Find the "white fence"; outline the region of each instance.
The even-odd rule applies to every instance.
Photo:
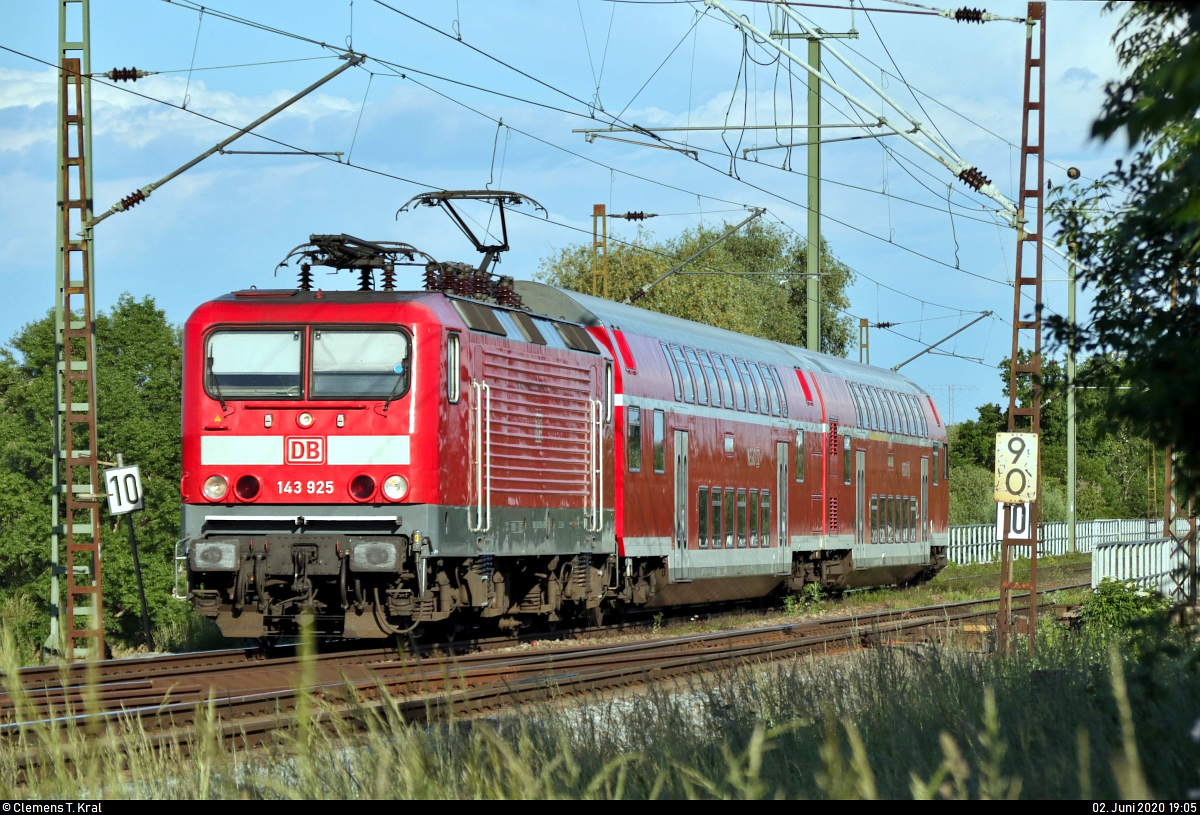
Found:
[[[1133,583],[1146,590],[1157,591],[1177,602],[1185,600],[1187,557],[1186,550],[1169,537],[1142,541],[1098,544],[1092,551],[1092,587],[1096,588],[1103,579],[1110,578]]]
[[[1117,542],[1142,542],[1162,535],[1162,520],[1138,519],[1110,519],[1076,522],[1076,548],[1078,552],[1089,553],[1099,546]],[[947,554],[949,561],[960,564],[997,562],[1001,554],[995,524],[950,526],[950,541]],[[1046,522],[1038,525],[1039,556],[1066,554],[1067,549],[1067,524],[1063,522]],[[1182,533],[1187,531],[1187,521],[1181,521],[1177,531]]]

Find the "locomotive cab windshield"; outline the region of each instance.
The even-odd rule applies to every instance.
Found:
[[[302,365],[301,331],[297,329],[281,330],[218,330],[208,338],[205,358],[207,389],[213,397],[224,399],[292,399],[301,397]]]
[[[396,328],[362,329],[312,328],[311,329],[255,330],[232,329],[215,331],[208,337],[205,356],[205,381],[209,395],[219,399],[298,399],[304,396],[305,358],[312,359],[306,397],[316,400],[378,399],[390,402],[407,394],[410,380],[410,344],[407,334]],[[311,335],[310,348],[305,350],[303,340],[306,333]]]

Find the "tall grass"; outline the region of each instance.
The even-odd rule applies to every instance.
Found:
[[[1037,657],[983,655],[952,648],[881,648],[849,655],[741,667],[677,682],[651,684],[641,693],[577,701],[553,698],[495,717],[456,716],[435,726],[408,723],[396,703],[360,701],[347,689],[348,703],[305,697],[298,722],[277,732],[267,745],[247,751],[230,746],[223,735],[219,704],[205,705],[193,730],[160,740],[130,720],[101,732],[83,720],[59,727],[24,719],[0,744],[0,798],[152,797],[157,798],[651,798],[655,797],[968,798],[1188,797],[1199,784],[1200,749],[1191,733],[1200,709],[1200,686],[1190,645],[1178,637],[1171,648],[1139,649],[1137,662],[1121,657],[1119,636],[1056,636],[1044,638]],[[9,683],[8,689],[21,706],[21,690]]]

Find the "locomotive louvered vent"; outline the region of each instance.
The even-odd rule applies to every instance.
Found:
[[[464,301],[454,300],[453,304],[463,319],[471,329],[506,337],[506,332],[491,308],[486,306]]]
[[[586,330],[578,326],[555,322],[555,326],[567,346],[575,350],[597,354],[601,353]]]
[[[547,345],[547,341],[541,333],[537,326],[529,315],[521,312],[511,312],[511,316],[518,327],[524,334],[527,341],[533,344],[542,345]]]
[[[829,456],[837,456],[839,448],[839,425],[835,419],[830,422],[829,445]]]
[[[830,496],[828,500],[828,525],[830,533],[838,531],[838,498],[835,496]]]

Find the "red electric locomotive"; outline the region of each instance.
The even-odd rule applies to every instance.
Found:
[[[606,610],[756,598],[817,583],[830,589],[906,582],[930,576],[945,565],[948,507],[945,430],[930,395],[900,374],[531,282],[515,282],[489,274],[492,251],[480,268],[426,261],[427,291],[394,291],[394,265],[419,254],[404,244],[371,244],[342,236],[312,236],[297,290],[242,290],[202,304],[187,321],[184,340],[183,531],[176,557],[188,599],[229,637],[271,637],[294,633],[301,610],[310,609],[323,636],[383,637],[435,621],[513,629],[536,620],[601,619]],[[365,291],[311,290],[311,263],[358,270]],[[369,288],[376,272],[384,278],[379,291]]]

